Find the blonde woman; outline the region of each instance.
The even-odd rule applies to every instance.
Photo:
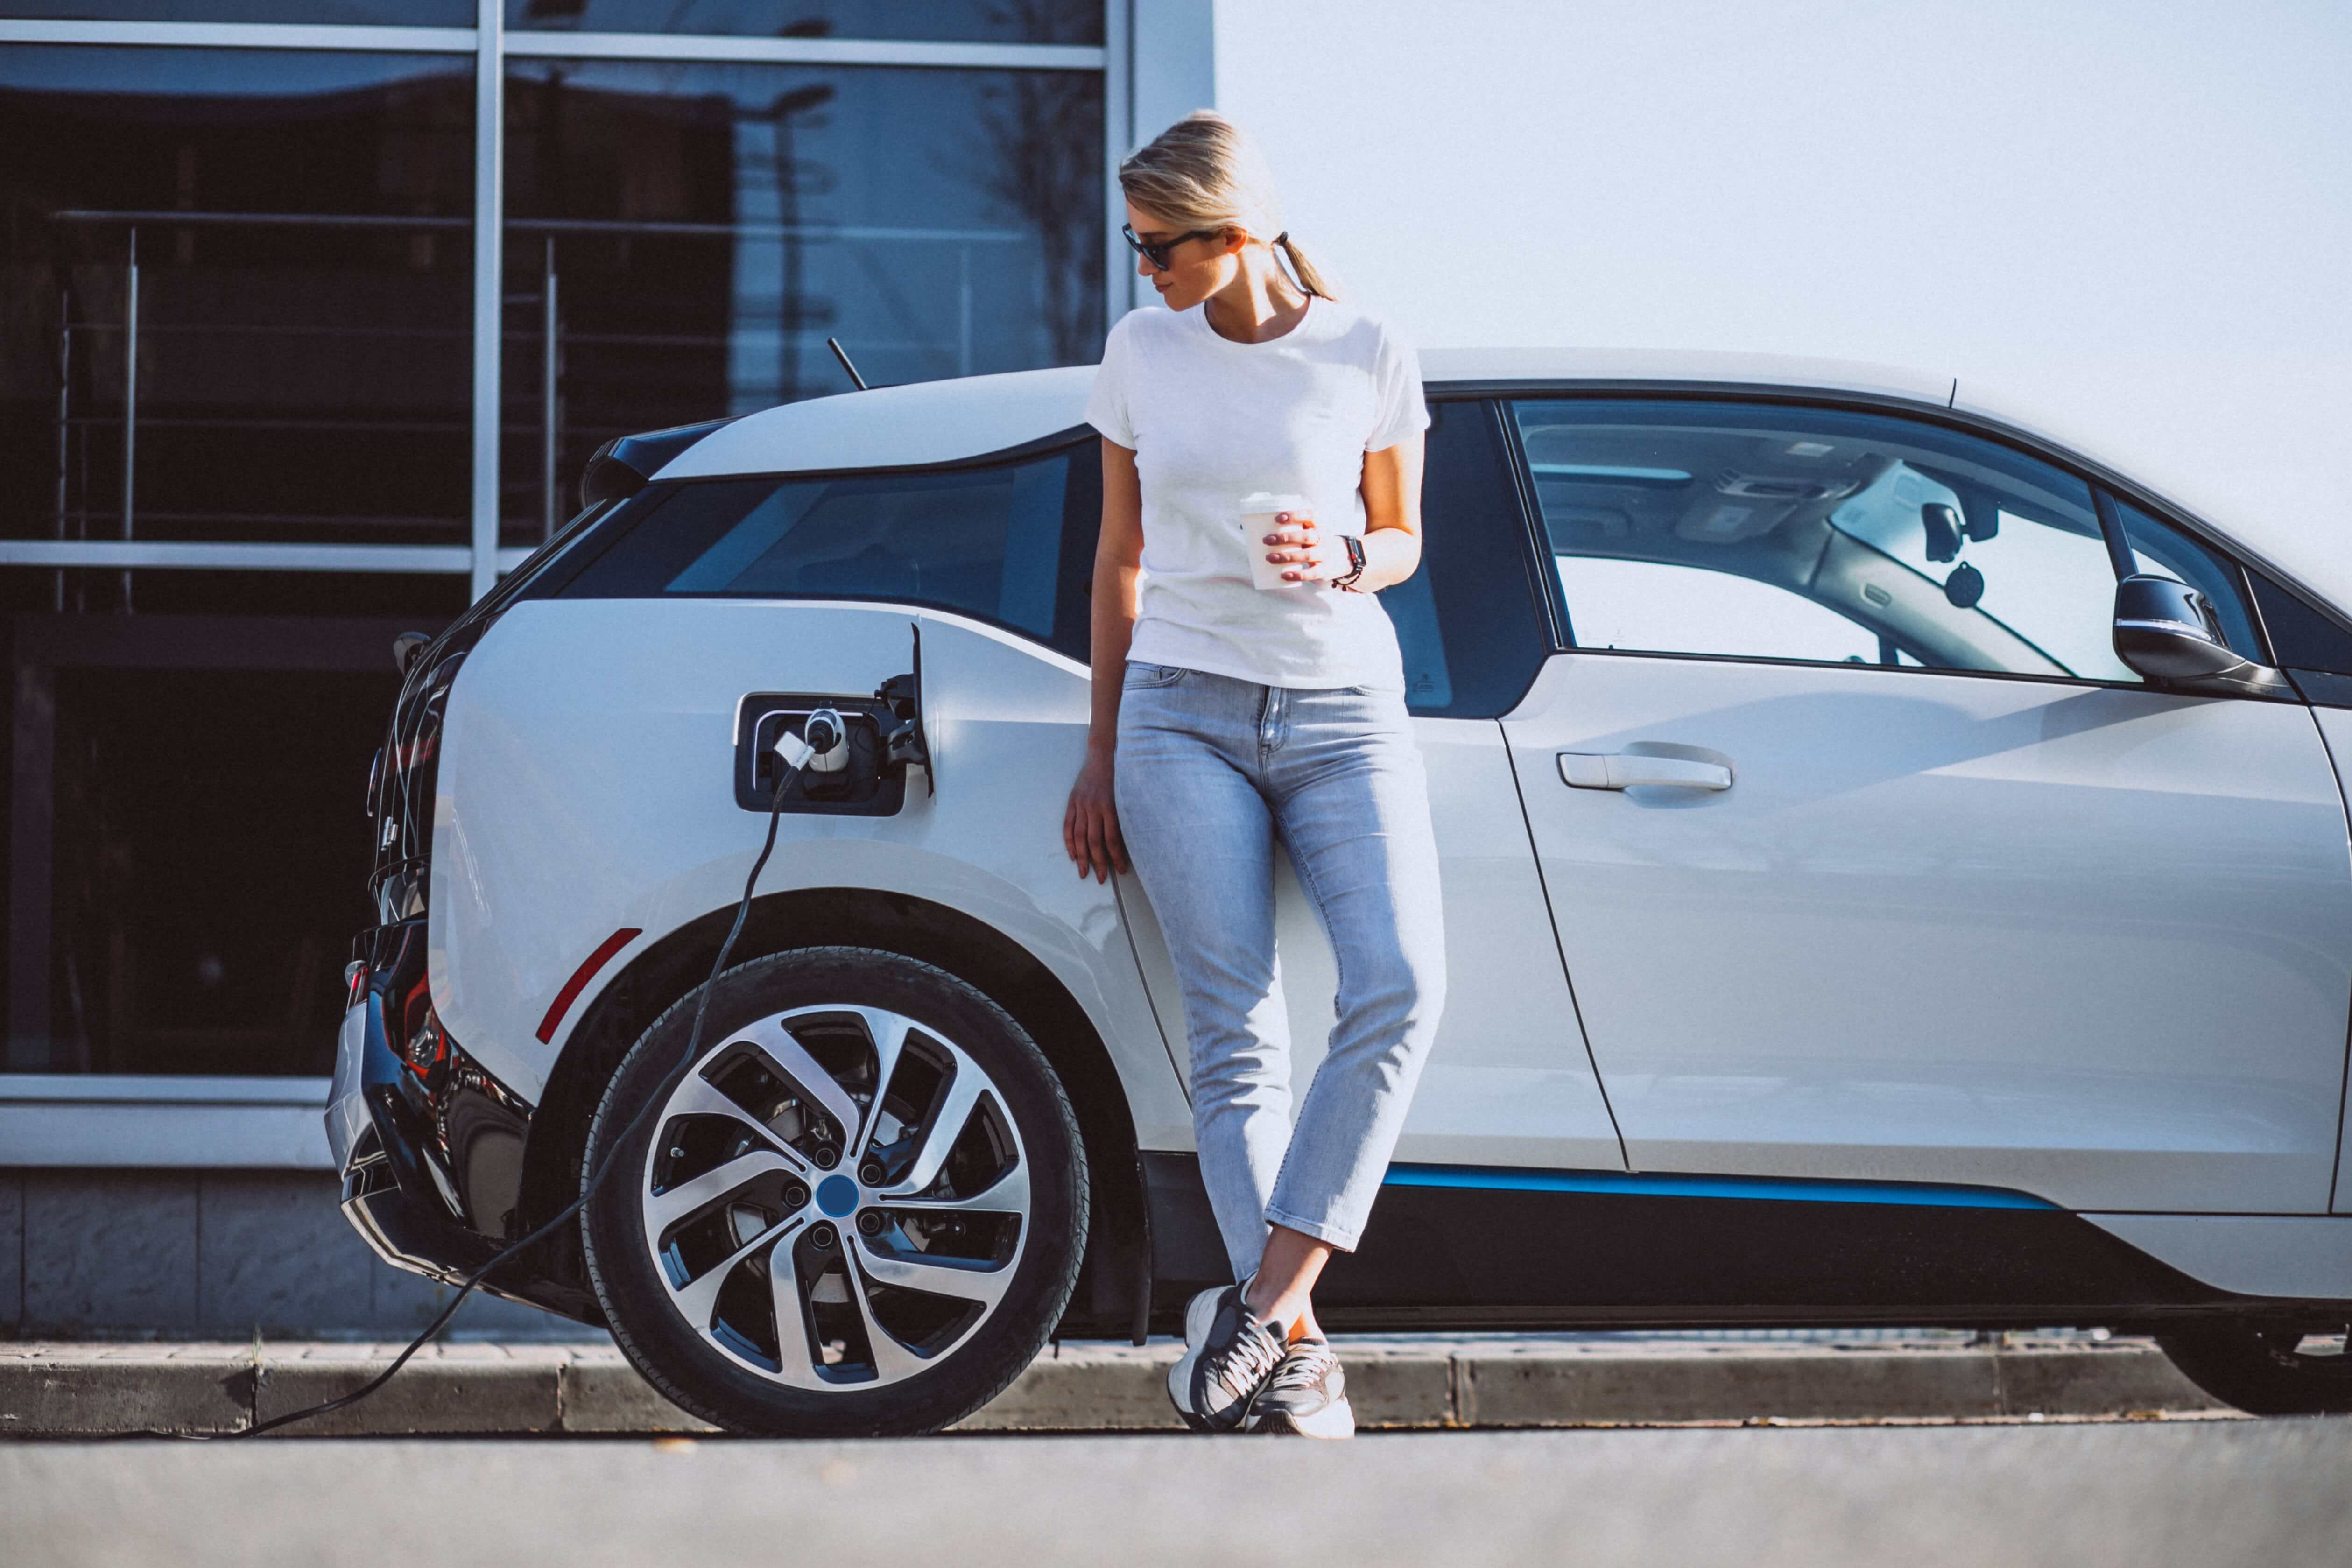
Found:
[[[1193,1298],[1169,1393],[1190,1426],[1348,1437],[1354,1429],[1341,1370],[1313,1312],[1312,1291],[1329,1255],[1358,1245],[1434,1031],[1445,986],[1437,857],[1395,632],[1374,591],[1407,579],[1418,566],[1424,408],[1416,353],[1379,319],[1339,303],[1279,222],[1271,178],[1248,137],[1222,116],[1202,110],[1121,162],[1129,241],[1165,307],[1130,311],[1110,329],[1087,413],[1101,439],[1104,503],[1092,597],[1093,703],[1087,756],[1067,803],[1065,841],[1081,875],[1134,870],[1166,936],[1183,996],[1200,1169],[1238,1282]],[[1274,871],[1279,839],[1330,936],[1339,978],[1328,1051],[1293,1115],[1287,1031],[1274,966]],[[1244,538],[1244,500],[1259,492],[1306,498]],[[1254,586],[1252,555],[1276,570],[1276,586]]]

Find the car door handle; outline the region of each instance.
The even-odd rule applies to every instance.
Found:
[[[1731,768],[1714,763],[1674,758],[1626,753],[1593,754],[1565,752],[1559,754],[1559,767],[1563,780],[1571,788],[1616,790],[1637,787],[1665,786],[1724,791],[1733,786]]]

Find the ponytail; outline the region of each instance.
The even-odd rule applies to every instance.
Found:
[[[1330,300],[1337,298],[1321,275],[1286,232],[1276,236],[1271,243],[1281,249],[1289,260],[1291,271],[1301,287],[1310,294]]]

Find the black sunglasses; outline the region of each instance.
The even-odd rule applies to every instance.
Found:
[[[1155,269],[1165,270],[1170,267],[1169,254],[1175,246],[1195,237],[1218,237],[1224,232],[1223,227],[1196,229],[1165,241],[1147,242],[1140,240],[1129,224],[1122,223],[1121,235],[1130,247],[1147,258]]]

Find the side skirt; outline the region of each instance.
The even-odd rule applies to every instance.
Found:
[[[2183,1318],[2242,1313],[2262,1301],[2216,1290],[2159,1262],[2074,1215],[2026,1196],[1990,1188],[1401,1166],[1392,1168],[1359,1250],[1333,1258],[1318,1290],[1318,1317],[1343,1329],[1595,1329],[1790,1326],[2142,1326]],[[1191,1291],[1231,1277],[1192,1154],[1144,1154],[1155,1257],[1154,1329],[1171,1327]]]

